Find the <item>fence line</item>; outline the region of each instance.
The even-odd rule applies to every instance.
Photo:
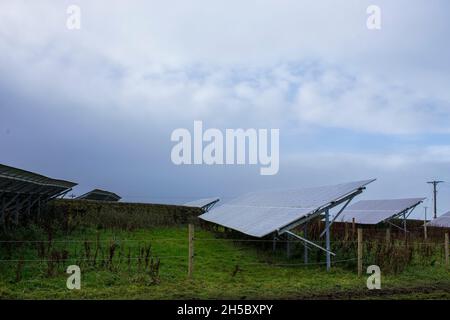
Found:
[[[91,258],[68,258],[66,259],[0,259],[1,264],[2,263],[6,262],[56,262],[73,261],[71,260],[80,261],[93,261],[91,262],[111,261],[110,259],[108,258],[97,259]],[[145,256],[141,257],[133,257],[123,256],[121,257],[123,261],[132,260],[142,260],[151,259],[158,258],[156,259],[165,258],[163,259],[170,258],[186,258],[185,254],[181,256],[149,256],[147,259]],[[116,256],[114,261],[114,258],[111,260],[117,263],[117,256]]]
[[[194,254],[194,243],[203,242],[236,242],[273,243],[274,239],[249,239],[227,238],[196,238],[194,234],[194,228],[191,223],[189,226],[188,239],[178,238],[161,238],[139,239],[114,239],[116,238],[101,240],[99,238],[91,240],[1,240],[0,243],[47,243],[51,244],[56,243],[114,243],[134,243],[145,244],[150,242],[167,241],[181,241],[188,244],[189,253],[186,255],[168,255],[157,256],[157,255],[133,257],[123,254],[114,261],[114,257],[104,258],[104,254],[101,258],[88,257],[52,259],[0,259],[0,263],[27,263],[31,262],[48,263],[52,262],[59,263],[69,261],[73,261],[80,262],[84,261],[93,262],[102,262],[106,261],[118,263],[122,263],[132,260],[147,261],[151,259],[176,259],[180,258],[187,259],[188,263],[188,277],[192,279],[194,267],[194,260],[207,258]],[[448,252],[448,233],[445,234],[445,243],[421,242],[410,241],[399,239],[394,240],[380,239],[374,240],[372,239],[364,241],[362,235],[364,229],[358,228],[358,234],[357,241],[353,240],[335,240],[330,243],[335,244],[342,244],[349,243],[354,245],[357,244],[357,257],[348,259],[337,260],[331,261],[332,265],[352,261],[358,261],[358,275],[362,275],[362,267],[363,261],[367,261],[364,256],[363,251],[364,245],[377,244],[381,244],[394,247],[406,247],[411,248],[423,246],[433,246],[439,249],[443,244],[445,247],[445,260],[447,266],[449,265]],[[236,264],[237,266],[241,265],[287,266],[301,266],[324,265],[328,262],[322,262],[308,263],[306,259],[304,263],[282,263],[260,262],[244,262]],[[301,243],[301,241],[288,240],[275,240],[277,243]],[[324,243],[324,240],[320,240],[316,243]],[[224,262],[224,258],[220,257],[219,260]],[[226,250],[222,250],[221,252],[227,252]]]
[[[187,242],[187,240],[182,238],[152,238],[148,239],[144,239],[140,240],[136,239],[126,239],[94,240],[0,240],[0,244],[3,243],[103,243],[126,242],[138,242],[145,243],[153,241],[174,241]],[[210,239],[202,238],[193,238],[197,242],[217,241],[230,242],[250,242],[269,243],[273,243],[274,239],[250,239],[228,238],[214,238]],[[441,245],[443,244],[437,241],[419,242],[412,240],[408,240],[408,245],[416,244],[427,245]],[[329,243],[352,243],[356,244],[358,240],[333,240]],[[300,243],[303,241],[297,240],[276,240],[277,243]],[[392,239],[390,244],[403,245],[400,243],[406,241],[403,239]],[[381,238],[380,239],[363,241],[365,243],[378,243],[386,240]],[[317,243],[325,243],[325,240],[311,240]]]
[[[234,264],[237,266],[254,265],[275,266],[303,266],[322,265],[326,265],[326,261],[322,262],[308,263],[280,263],[260,262],[241,262]],[[357,260],[357,258],[352,258],[350,259],[336,260],[332,261],[332,264],[347,262]],[[196,259],[200,258],[200,260],[205,259],[207,258],[203,257],[199,256],[200,257],[196,257]],[[223,260],[225,259],[221,259],[219,260]]]
[[[80,258],[69,258],[65,259],[27,259],[12,259],[8,260],[2,259],[0,261],[2,263],[36,262],[40,263],[53,262],[81,261],[94,261],[94,259]],[[235,263],[239,266],[244,265],[255,265],[278,266],[298,266],[321,265],[325,265],[327,262],[305,263],[281,263],[259,262],[245,262],[243,263]],[[185,254],[181,256],[151,256],[146,259],[158,259],[165,258],[163,259],[180,258],[186,259],[188,258]],[[129,260],[146,260],[145,257],[130,257],[122,256],[122,262],[125,262]],[[349,259],[336,260],[332,261],[333,264],[338,263],[353,261],[357,260],[357,258],[353,258]],[[110,259],[95,259],[95,262],[110,261]],[[207,258],[200,256],[195,256],[195,259],[200,259],[201,260]],[[116,260],[114,262],[118,263],[117,258]],[[224,260],[223,258],[218,260]]]
[[[45,240],[0,240],[0,243],[100,243],[123,242],[138,242],[161,241],[186,241],[185,239],[179,238],[151,238],[149,239],[142,240],[134,239],[121,239],[99,240]]]

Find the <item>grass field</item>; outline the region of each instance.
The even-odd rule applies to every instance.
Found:
[[[187,280],[187,227],[172,227],[132,231],[111,231],[90,229],[78,230],[69,236],[55,235],[49,242],[21,244],[12,242],[2,246],[2,260],[15,260],[0,262],[0,298],[7,299],[223,299],[249,299],[253,298],[268,299],[349,299],[382,298],[405,299],[450,299],[450,274],[442,264],[424,265],[411,265],[399,275],[382,275],[382,290],[370,290],[366,288],[366,276],[358,278],[354,269],[337,263],[328,274],[323,265],[311,266],[301,266],[301,256],[287,260],[281,250],[275,255],[269,250],[264,250],[249,243],[237,243],[224,239],[217,239],[212,232],[196,230],[194,279]],[[82,275],[81,290],[67,290],[66,285],[67,275],[64,270],[71,264],[80,264]],[[155,259],[152,264],[150,256],[160,257],[159,268]],[[55,257],[58,262],[45,262],[46,257]]]

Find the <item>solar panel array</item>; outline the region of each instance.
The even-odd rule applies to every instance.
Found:
[[[373,179],[328,186],[310,188],[266,191],[249,193],[233,200],[206,213],[200,216],[201,219],[221,225],[244,233],[256,237],[263,237],[293,223],[323,207],[357,191],[374,181]]]
[[[448,212],[427,223],[427,226],[433,227],[450,228],[450,212]]]
[[[53,179],[42,175],[16,168],[0,164],[0,191],[13,191],[28,190],[24,188],[26,184],[33,185],[38,185],[63,189],[71,188],[77,185],[75,183],[63,180]]]
[[[68,191],[77,184],[69,181],[54,179],[35,173],[0,164],[0,222],[4,223],[7,213],[13,212],[17,222],[18,217],[21,212],[29,212],[33,206],[43,203]]]
[[[355,223],[372,225],[380,223],[414,207],[421,203],[426,198],[409,198],[405,199],[397,199],[375,200],[366,200],[360,201],[350,206],[339,216],[338,221],[350,223],[355,219]]]
[[[77,184],[75,183],[63,180],[54,179],[27,171],[3,165],[0,164],[0,192],[7,194],[38,194],[45,198],[46,197],[50,197],[73,187]]]

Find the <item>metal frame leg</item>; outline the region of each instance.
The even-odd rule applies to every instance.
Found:
[[[330,246],[330,229],[329,227],[330,225],[329,210],[326,210],[325,215],[326,233],[326,248],[327,252],[326,253],[326,257],[327,271],[330,271],[331,267],[331,263]]]
[[[308,264],[308,247],[306,242],[304,242],[304,263],[307,264]],[[304,235],[303,233],[304,238],[307,238],[307,234],[308,234],[307,230],[308,228],[308,224],[305,224],[303,229],[304,229],[303,231]]]
[[[18,225],[19,223],[19,213],[20,203],[19,198],[16,199],[15,214],[15,224]]]
[[[289,234],[287,234],[286,251],[287,249],[287,258],[290,259],[291,257],[291,241],[290,243],[291,238]]]
[[[5,205],[6,201],[5,197],[2,197],[1,205],[1,209],[0,214],[1,214],[0,219],[0,224],[2,224],[4,228],[5,227],[6,215],[6,211]]]

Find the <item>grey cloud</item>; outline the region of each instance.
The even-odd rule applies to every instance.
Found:
[[[450,114],[449,101],[450,47],[444,39],[450,23],[445,15],[450,5],[444,1],[419,4],[412,9],[409,1],[379,1],[385,21],[381,33],[370,33],[365,27],[367,1],[346,1],[337,6],[334,1],[313,2],[287,1],[228,1],[212,5],[210,1],[132,1],[125,6],[121,1],[75,1],[82,7],[82,31],[71,32],[65,29],[66,6],[73,1],[46,1],[32,2],[7,0],[0,2],[0,134],[1,162],[76,181],[81,184],[80,192],[92,186],[112,189],[129,200],[183,202],[186,197],[231,196],[251,189],[331,183],[375,176],[381,179],[369,195],[398,195],[425,193],[422,184],[428,177],[445,173],[448,156],[446,147],[429,151],[429,155],[445,159],[432,165],[421,160],[403,163],[405,156],[378,157],[383,167],[364,160],[373,155],[363,154],[339,161],[338,156],[324,157],[320,151],[304,150],[313,160],[289,161],[289,156],[303,149],[300,142],[286,144],[282,150],[280,174],[273,177],[259,177],[257,167],[176,167],[170,161],[170,132],[180,127],[191,128],[193,119],[204,120],[208,127],[228,128],[247,127],[280,127],[282,140],[287,132],[309,136],[312,144],[322,144],[313,131],[328,128],[353,131],[355,135],[367,131],[388,137],[393,134],[407,135],[446,131]],[[413,154],[420,154],[420,146]]]

